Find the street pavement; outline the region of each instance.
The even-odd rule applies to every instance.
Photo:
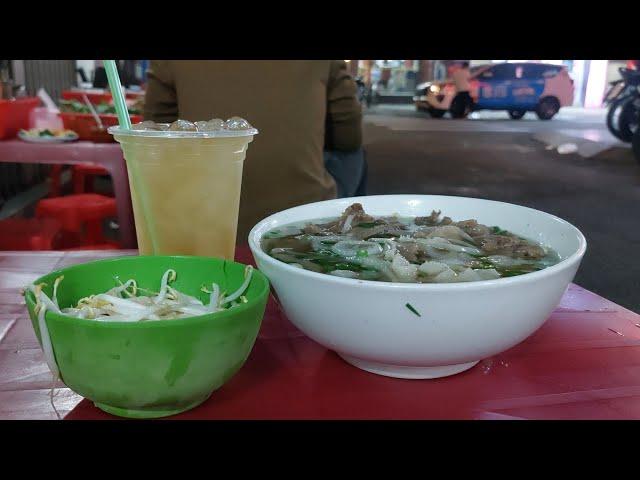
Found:
[[[557,215],[578,227],[587,238],[588,250],[575,282],[632,310],[640,313],[640,215],[640,165],[635,160],[628,145],[617,141],[606,129],[604,110],[564,109],[552,121],[540,121],[530,112],[521,120],[511,120],[505,112],[476,112],[467,120],[433,119],[409,105],[379,105],[365,111],[364,142],[369,164],[369,194],[414,193],[465,196],[498,200],[531,207]],[[572,142],[577,148],[576,153],[560,154],[555,147]]]

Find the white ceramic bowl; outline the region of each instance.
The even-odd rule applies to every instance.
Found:
[[[586,240],[578,229],[564,220],[540,211],[511,204],[474,198],[421,195],[385,195],[331,200],[296,207],[272,215],[258,223],[250,232],[249,244],[259,268],[270,280],[289,319],[310,338],[335,352],[352,365],[376,374],[404,378],[438,378],[467,370],[481,360],[506,350],[524,340],[541,326],[557,305],[576,272],[586,249]],[[472,218],[489,226],[497,225],[524,237],[538,241],[555,249],[562,259],[560,263],[540,271],[519,276],[479,282],[439,284],[409,284],[356,280],[313,272],[290,266],[267,255],[260,247],[260,239],[268,231],[290,223],[339,216],[346,207],[355,202],[360,202],[368,214],[377,215],[423,216],[435,209],[457,221]],[[421,315],[413,314],[406,304],[413,306]]]

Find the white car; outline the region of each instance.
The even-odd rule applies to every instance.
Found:
[[[537,63],[504,63],[477,66],[471,69],[471,86],[470,95],[473,101],[469,110],[507,110],[512,119],[521,119],[527,111],[534,111],[541,120],[548,120],[557,114],[561,107],[573,105],[574,96],[574,83],[569,75],[566,67],[561,65]],[[449,110],[454,117],[464,117],[468,111],[460,111],[453,101],[457,93],[452,79],[441,82],[428,82],[418,85],[414,102],[418,110],[427,110],[434,118],[440,118]]]

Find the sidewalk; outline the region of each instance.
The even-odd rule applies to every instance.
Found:
[[[532,135],[534,139],[543,143],[549,147],[556,148],[560,145],[572,143],[577,146],[577,153],[584,158],[589,158],[612,148],[630,149],[630,144],[621,141],[611,134],[606,126],[607,108],[601,108],[590,109],[579,107],[564,107],[558,115],[556,119],[575,123],[574,128],[559,128],[555,130],[546,130],[537,132]],[[579,128],[584,124],[593,124],[593,128]]]

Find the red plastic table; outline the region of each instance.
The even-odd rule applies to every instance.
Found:
[[[525,341],[508,351],[479,363],[476,367],[455,376],[434,380],[407,380],[382,377],[357,369],[305,336],[286,319],[274,301],[270,301],[256,344],[243,368],[201,406],[171,418],[178,419],[619,419],[640,418],[640,316],[575,285],[571,285],[556,310],[542,327]],[[19,289],[39,276],[55,268],[104,257],[136,253],[132,251],[91,252],[6,253],[0,255],[0,418],[56,418],[47,396],[51,378],[30,325]],[[61,388],[55,400],[56,408],[69,419],[114,419],[66,388]],[[251,262],[251,255],[247,248],[241,247],[237,255],[238,261]]]
[[[44,144],[30,143],[14,139],[0,141],[0,162],[47,164],[76,164],[93,163],[104,167],[109,173],[112,178],[117,207],[120,238],[124,248],[136,248],[137,244],[126,165],[120,146],[116,143],[96,143],[84,141],[55,144]]]

